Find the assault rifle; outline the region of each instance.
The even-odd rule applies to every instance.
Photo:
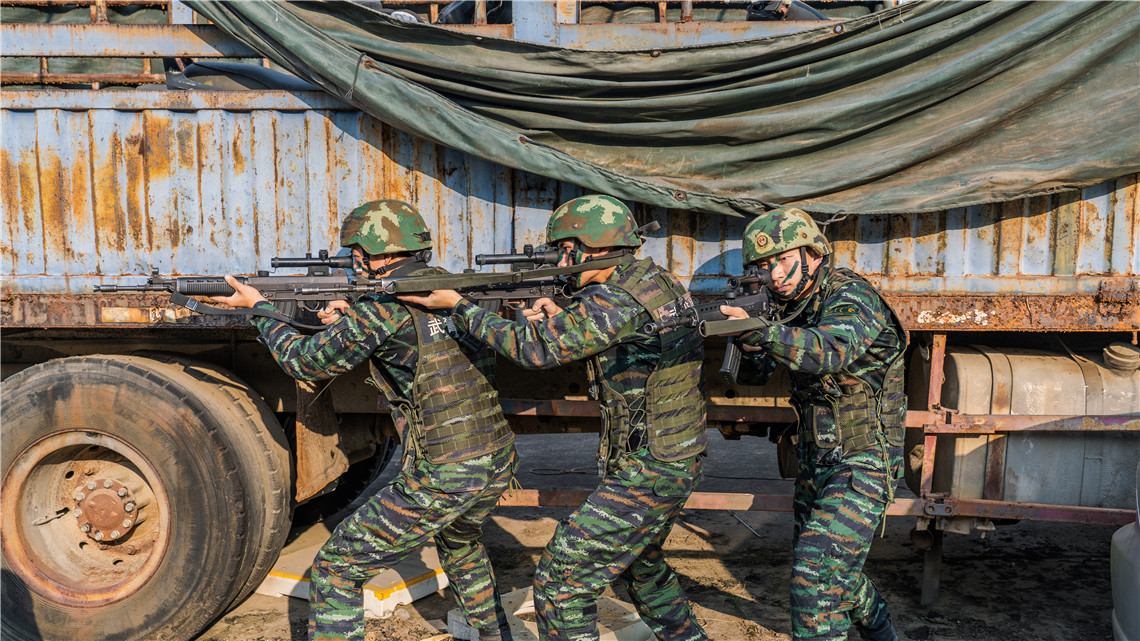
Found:
[[[367,294],[381,294],[392,295],[425,293],[437,290],[454,290],[461,293],[472,302],[496,314],[504,302],[516,310],[524,309],[539,298],[569,297],[566,276],[586,271],[606,269],[631,261],[632,250],[620,249],[576,265],[557,267],[564,253],[556,247],[525,245],[522,253],[495,254],[479,254],[474,258],[477,265],[510,265],[511,272],[478,273],[473,270],[466,270],[462,273],[384,278],[373,280],[358,279],[355,283],[332,286],[315,285],[298,288],[302,294],[323,295],[340,293],[360,295]],[[652,221],[633,231],[640,237],[661,228],[657,221]]]
[[[730,278],[728,282],[729,288],[720,299],[695,305],[684,310],[675,317],[658,322],[651,322],[643,326],[643,333],[655,334],[681,326],[696,327],[702,336],[706,335],[706,323],[727,320],[727,316],[720,312],[720,306],[727,305],[744,309],[751,318],[770,320],[773,314],[767,286],[773,283],[770,271],[750,266],[743,276]],[[726,345],[724,361],[718,371],[724,380],[731,385],[736,384],[742,353],[733,336],[729,336]]]
[[[332,269],[350,270],[353,266],[353,256],[329,256],[327,250],[321,250],[316,258],[307,253],[305,257],[276,257],[271,260],[272,268],[307,268],[306,275],[272,275],[263,270],[251,277],[235,276],[236,280],[257,289],[279,312],[257,309],[233,310],[216,308],[189,297],[194,296],[227,296],[236,293],[220,276],[166,278],[160,275],[156,267],[144,285],[96,285],[94,291],[98,293],[164,291],[170,293],[171,301],[199,313],[214,314],[263,316],[277,319],[307,329],[323,329],[323,325],[305,323],[315,319],[308,317],[323,309],[330,301],[347,298],[343,293],[305,293],[298,290],[305,287],[342,287],[355,280],[345,272],[331,273]]]
[[[514,302],[513,308],[518,309],[541,297],[567,297],[565,276],[585,271],[612,267],[629,261],[623,251],[619,255],[565,267],[549,266],[505,272],[478,273],[471,270],[460,273],[382,278],[373,280],[359,279],[351,283],[331,285],[317,284],[298,287],[298,293],[311,296],[382,294],[393,296],[431,292],[435,290],[456,290],[473,302],[491,311],[497,311],[500,304]],[[479,255],[476,259],[478,264],[509,264],[516,263],[533,264],[534,258],[525,254],[507,254],[503,255]]]

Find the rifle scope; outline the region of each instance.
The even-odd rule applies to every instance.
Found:
[[[320,250],[316,258],[312,257],[311,253],[306,253],[305,257],[276,257],[271,259],[271,267],[276,268],[317,267],[341,268],[350,269],[354,266],[352,255],[330,257],[327,250]]]
[[[742,277],[729,277],[728,284],[731,289],[738,289],[746,285],[756,285],[760,287],[767,287],[773,284],[773,279],[770,271],[765,269],[749,269]]]
[[[532,245],[524,245],[522,254],[476,254],[475,261],[477,265],[527,264],[540,265],[557,265],[561,259],[562,253],[560,249],[540,247],[536,250]]]

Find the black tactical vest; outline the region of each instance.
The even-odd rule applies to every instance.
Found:
[[[645,339],[656,342],[661,356],[650,366],[634,359],[636,344],[620,343],[590,359],[591,381],[602,406],[603,424],[600,457],[605,461],[613,452],[622,453],[631,450],[631,435],[641,430],[648,442],[650,453],[659,461],[677,461],[703,452],[707,445],[703,369],[703,340],[695,328],[679,327]],[[646,309],[655,321],[671,318],[693,303],[689,295],[672,274],[644,258],[605,282],[610,285],[626,291]],[[645,386],[624,386],[622,380],[608,380],[600,374],[606,371],[628,372],[635,368],[649,369]]]
[[[375,359],[370,360],[372,376],[369,380],[409,422],[405,447],[415,452],[416,458],[424,456],[433,463],[449,463],[463,461],[496,451],[511,444],[515,436],[503,416],[494,385],[494,354],[490,349],[459,333],[449,315],[431,313],[406,305],[416,332],[418,357],[411,398],[404,398],[379,368]],[[426,268],[410,275],[447,273],[439,268]]]
[[[865,449],[878,442],[880,433],[890,445],[902,445],[905,426],[906,404],[904,373],[904,356],[907,344],[907,334],[894,310],[883,300],[883,304],[888,310],[891,323],[900,341],[898,355],[887,365],[882,386],[877,392],[869,382],[845,369],[838,373],[822,375],[791,372],[793,387],[791,402],[799,417],[799,439],[814,443],[819,450],[839,449],[840,455]],[[866,280],[851,270],[839,268],[832,270],[827,281],[815,295],[816,299],[810,315],[818,314],[820,304],[846,283]]]

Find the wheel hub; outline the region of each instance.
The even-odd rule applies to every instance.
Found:
[[[75,495],[75,506],[74,515],[80,530],[93,540],[101,542],[116,541],[126,536],[136,524],[136,499],[130,489],[117,480],[108,478],[89,479],[77,487]]]

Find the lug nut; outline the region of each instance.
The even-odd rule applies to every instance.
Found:
[[[77,492],[75,496],[75,498],[76,502],[80,502],[84,500],[86,496],[85,493],[81,492]]]
[[[113,481],[109,479],[105,479],[103,484],[104,488],[111,488],[113,485]]]
[[[91,530],[91,526],[89,523],[85,523],[80,526],[80,530],[85,533],[90,531]]]
[[[94,481],[89,481],[86,485],[87,489],[90,490],[94,490],[96,489],[96,485]]]
[[[129,502],[125,504],[124,509],[128,513],[133,511],[135,509],[135,505],[133,502]]]
[[[82,517],[83,513],[82,509],[78,509],[74,511],[74,517],[78,519]]]
[[[95,540],[99,541],[103,541],[104,535],[101,531],[97,531],[94,536]]]
[[[113,538],[117,538],[120,536],[120,532],[118,530],[114,530],[113,532],[112,530],[111,537]]]
[[[127,488],[123,487],[118,490],[117,495],[120,497],[125,497],[127,493]]]
[[[132,523],[133,522],[129,519],[125,519],[122,523],[122,527],[125,528],[130,528]]]

